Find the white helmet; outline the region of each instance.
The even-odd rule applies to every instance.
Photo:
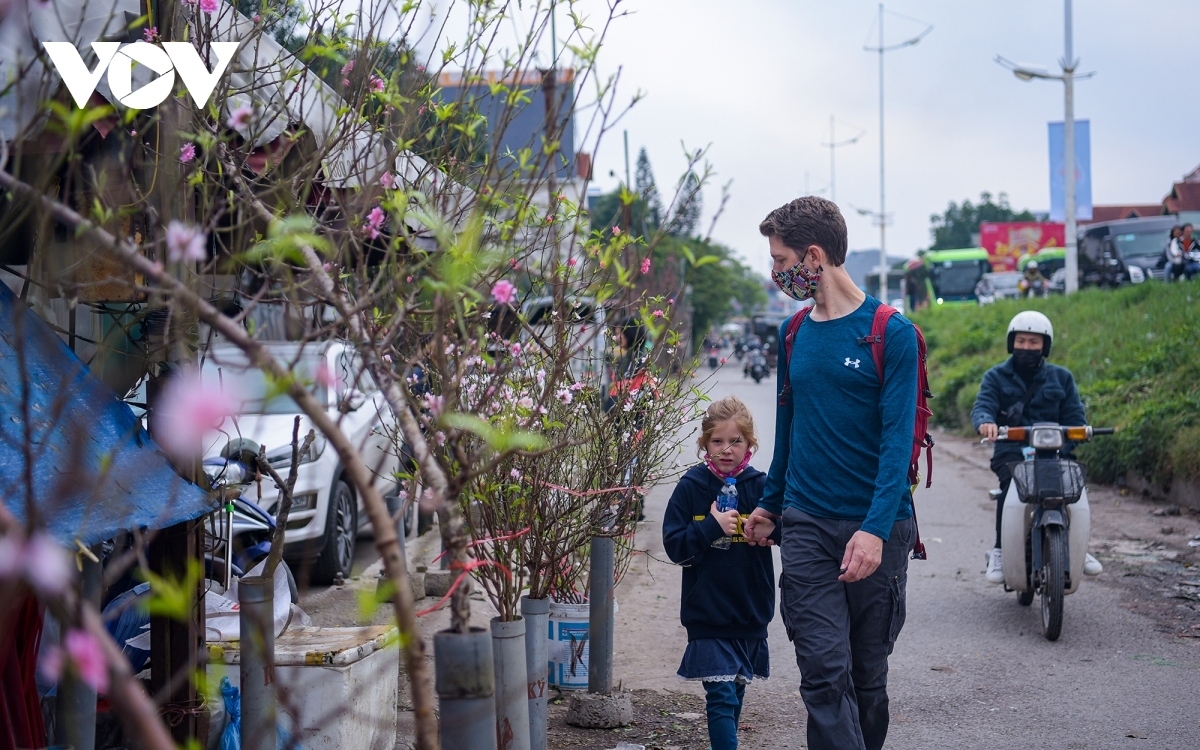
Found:
[[[1030,260],[1027,264],[1027,270],[1037,270],[1039,266],[1036,260]]]
[[[1040,312],[1029,310],[1018,313],[1010,322],[1007,332],[1007,351],[1011,354],[1014,348],[1014,341],[1016,333],[1025,333],[1040,334],[1043,338],[1043,357],[1049,355],[1053,338],[1053,327],[1049,318]]]

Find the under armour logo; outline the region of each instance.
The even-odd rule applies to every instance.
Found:
[[[860,359],[851,360],[849,357],[845,358],[844,366],[848,367],[852,366],[856,369],[859,369],[861,361]]]

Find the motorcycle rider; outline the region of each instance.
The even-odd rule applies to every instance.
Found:
[[[1037,261],[1031,260],[1027,263],[1023,277],[1018,284],[1023,297],[1028,297],[1031,293],[1037,295],[1043,294],[1049,283],[1045,276],[1041,273]]]
[[[996,441],[1000,426],[1031,426],[1037,422],[1051,422],[1073,426],[1086,425],[1086,415],[1078,394],[1073,376],[1066,368],[1046,362],[1053,340],[1053,324],[1043,313],[1025,310],[1012,318],[1007,331],[1007,349],[1012,356],[1004,362],[989,369],[985,375],[971,414],[973,426],[987,440]],[[999,479],[1001,494],[997,504],[995,547],[985,555],[987,559],[986,580],[992,583],[1004,583],[1001,547],[1001,521],[1005,496],[1012,480],[1011,465],[1023,460],[1022,447],[1019,443],[996,442],[990,467]],[[1097,576],[1102,570],[1101,563],[1088,553],[1085,559],[1084,574]],[[1068,442],[1063,453],[1069,456],[1073,446]]]

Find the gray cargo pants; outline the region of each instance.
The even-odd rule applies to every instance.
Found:
[[[880,750],[888,730],[887,661],[905,619],[905,594],[908,562],[916,530],[912,518],[897,521],[884,547],[881,565],[871,576],[855,583],[841,583],[837,579],[846,544],[862,523],[858,521],[816,518],[793,508],[786,508],[782,518],[781,612],[789,638],[793,642],[801,678],[800,690],[808,713],[807,734],[809,750]]]

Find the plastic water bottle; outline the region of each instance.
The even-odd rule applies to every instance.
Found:
[[[736,485],[736,478],[732,477],[727,477],[724,484],[719,493],[716,502],[718,512],[724,512],[738,509],[738,495]],[[713,547],[719,549],[729,549],[732,541],[731,537],[727,536],[723,536],[712,543]]]

